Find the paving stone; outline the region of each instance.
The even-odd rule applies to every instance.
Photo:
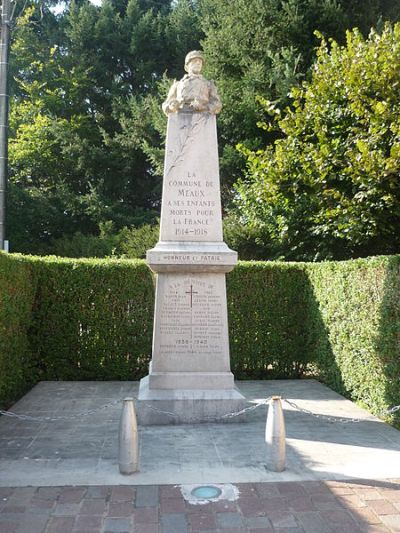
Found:
[[[112,502],[134,501],[135,497],[135,490],[133,487],[127,486],[116,486],[112,488],[112,490],[110,500]]]
[[[135,524],[134,533],[159,533],[159,525],[157,524]]]
[[[56,508],[52,511],[52,515],[57,516],[75,516],[79,513],[80,507],[81,506],[77,503],[57,503]]]
[[[131,502],[118,502],[114,503],[110,503],[109,506],[109,511],[108,509],[107,515],[111,517],[128,517],[133,515],[134,511],[133,503]]]
[[[75,518],[71,517],[51,517],[45,531],[47,533],[70,533],[73,529]]]
[[[393,489],[387,490],[389,489],[384,490],[380,488],[378,491],[384,498],[393,502],[400,502],[400,488],[395,490]]]
[[[149,508],[142,508],[134,509],[134,520],[135,524],[138,523],[158,523],[159,517],[159,512],[157,507],[153,507]]]
[[[161,512],[172,513],[180,513],[185,512],[186,506],[185,507],[185,502],[182,497],[178,498],[169,498],[161,499],[161,503],[160,508],[161,508]]]
[[[271,523],[267,517],[255,516],[251,517],[248,517],[244,519],[244,523],[246,527],[255,529],[256,528],[270,529],[272,532],[272,527]]]
[[[42,533],[45,531],[46,525],[48,521],[48,516],[30,515],[30,514],[24,516],[23,520],[16,529],[16,533]]]
[[[297,527],[297,523],[294,515],[286,511],[280,510],[275,510],[277,511],[268,512],[268,516],[274,528],[284,528]]]
[[[279,496],[280,494],[278,488],[278,484],[276,483],[255,483],[254,486],[258,495],[263,498],[266,498],[274,496]]]
[[[131,533],[132,529],[131,524],[131,520],[128,518],[106,518],[104,521],[104,533]]]
[[[311,499],[312,503],[316,509],[321,510],[329,510],[342,509],[342,506],[336,498],[332,494],[328,493],[323,493],[319,494],[312,494]]]
[[[83,500],[79,513],[83,515],[103,515],[107,504],[105,500],[101,499],[87,500]],[[109,505],[115,505],[114,503]],[[129,504],[132,506],[132,503]]]
[[[243,533],[243,528],[241,527],[229,527],[225,528],[224,526],[224,529],[212,530],[211,529],[212,533],[216,533],[217,530],[220,533]],[[203,531],[200,533],[204,533]]]
[[[171,485],[163,485],[165,486],[160,486],[160,497],[161,499],[168,498],[178,498],[182,497],[181,489],[177,486]]]
[[[338,496],[337,495],[336,499],[341,506],[350,509],[354,509],[365,508],[367,505],[366,501],[361,499],[358,495],[354,494],[342,494]]]
[[[214,502],[208,505],[202,505],[202,509],[207,509],[207,508],[211,509],[215,512],[236,512],[238,507],[238,506],[237,502],[234,502],[226,500],[219,500],[221,501]],[[196,506],[190,504],[189,509],[197,509],[200,507]]]
[[[306,492],[304,488],[299,484],[297,483],[283,482],[278,484],[278,489],[280,494],[283,495],[287,495],[290,497],[305,496]]]
[[[354,509],[352,513],[353,516],[356,521],[362,524],[381,524],[381,520],[373,510],[367,507],[363,508]]]
[[[337,510],[332,510],[330,511],[321,511],[320,514],[323,520],[325,520],[332,524],[354,524],[354,520],[351,515],[347,511]]]
[[[330,494],[329,490],[322,481],[309,481],[305,482],[302,482],[301,484],[305,491],[309,494]]]
[[[58,499],[58,497],[61,492],[61,487],[39,487],[34,496],[36,498],[45,499],[54,501]]]
[[[23,505],[28,505],[35,494],[37,489],[34,487],[21,487],[14,489],[13,493],[9,496],[8,501],[10,504]]]
[[[2,511],[2,515],[11,513],[18,514],[24,513],[27,509],[27,506],[23,505],[24,506],[19,505],[21,506],[10,504],[9,504],[5,506]]]
[[[239,494],[240,498],[244,497],[248,497],[257,496],[257,492],[255,484],[249,483],[239,483],[235,485],[239,491]]]
[[[250,516],[254,515],[261,516],[265,515],[266,509],[264,503],[264,501],[259,498],[251,497],[253,498],[240,498],[238,505],[241,511],[244,516]]]
[[[136,492],[136,504],[135,502],[136,507],[151,507],[158,506],[159,502],[159,492],[158,487],[153,485],[147,486],[141,486],[137,487]]]
[[[187,520],[185,514],[181,513],[170,513],[161,515],[161,533],[188,533],[189,529],[188,528]]]
[[[62,489],[61,493],[60,493],[58,501],[61,503],[80,503],[83,498],[86,492],[86,488],[80,488],[76,487],[72,488],[68,487],[69,488]]]
[[[226,512],[224,513],[217,513],[216,515],[217,523],[218,527],[223,528],[234,528],[242,526],[242,519],[241,515],[237,512]]]
[[[212,513],[201,513],[197,514],[193,514],[189,515],[189,521],[191,526],[193,530],[198,531],[204,530],[208,530],[216,528],[216,516]]]
[[[0,499],[8,499],[10,495],[11,496],[14,491],[14,488],[8,487],[0,487]]]
[[[295,511],[315,511],[316,509],[310,497],[306,496],[302,497],[289,498],[288,501],[289,507]]]
[[[288,507],[288,499],[285,497],[273,497],[271,498],[265,499],[261,499],[262,505],[265,512],[275,511],[280,510],[286,510]]]
[[[299,521],[306,533],[332,533],[333,530],[322,518],[318,512],[302,512],[300,513],[296,513],[296,517]]]
[[[376,514],[380,516],[383,515],[392,515],[397,513],[397,509],[393,506],[393,504],[387,501],[383,500],[369,500],[368,502],[368,506],[373,509],[376,513]]]
[[[76,517],[75,528],[75,529],[79,529],[86,530],[97,528],[101,528],[102,522],[103,520],[101,516],[93,516],[79,515]]]
[[[86,497],[88,499],[96,499],[98,498],[103,499],[107,499],[110,495],[112,488],[113,487],[105,486],[89,486],[87,490]]]
[[[372,525],[368,527],[368,533],[388,533],[391,531],[386,526],[382,525]]]
[[[46,510],[50,510],[54,507],[55,503],[55,500],[45,499],[39,498],[35,496],[31,499],[30,506],[31,511],[35,509],[37,509],[41,511]]]
[[[14,533],[16,530],[19,524],[16,522],[0,522],[0,533]]]
[[[383,524],[390,528],[392,531],[396,532],[400,532],[400,517],[399,513],[394,515],[385,515],[381,517],[382,519]]]
[[[370,488],[366,488],[362,489],[359,488],[355,489],[355,492],[361,499],[366,500],[376,500],[383,499],[383,497],[376,489]]]

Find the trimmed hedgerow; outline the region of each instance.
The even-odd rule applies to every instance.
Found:
[[[291,263],[241,262],[227,277],[227,284],[232,370],[237,379],[293,378],[301,376],[307,368],[311,355],[314,351],[315,337],[307,326],[308,309],[304,302],[309,302],[311,288],[304,265]]]
[[[138,379],[146,373],[151,354],[151,347],[154,295],[153,276],[144,261],[128,260],[62,259],[54,257],[42,258],[0,253],[0,405],[6,406],[39,380]]]
[[[227,287],[232,371],[237,379],[299,378],[311,370],[335,390],[365,404],[375,413],[400,402],[400,255],[339,262],[308,263],[242,262],[227,276]],[[0,406],[9,403],[39,379],[81,380],[86,379],[139,379],[147,373],[150,359],[154,300],[154,279],[145,262],[140,260],[35,258],[0,253]]]
[[[319,342],[316,351],[312,357],[317,366],[320,379],[337,391],[363,403],[377,414],[389,407],[400,403],[400,256],[387,256],[341,262],[330,262],[308,265],[307,270],[318,306],[318,316],[313,315],[308,325],[318,331]],[[318,325],[312,324],[317,320]]]
[[[32,323],[32,312],[35,302],[35,297],[37,285],[37,279],[29,259],[22,257],[16,257],[11,260],[6,254],[0,252],[0,405],[5,406],[27,390],[38,380],[38,371],[31,351],[29,334]]]
[[[45,369],[46,379],[80,380],[85,379],[137,379],[146,373],[151,354],[154,295],[152,275],[143,261],[123,260],[82,259],[78,260],[49,257],[36,263],[39,278],[38,297],[40,304],[34,311],[35,332],[32,336],[32,346],[36,359]]]

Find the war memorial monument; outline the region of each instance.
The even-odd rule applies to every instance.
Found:
[[[221,109],[221,102],[214,83],[204,78],[201,73],[204,61],[201,52],[193,51],[186,55],[185,64],[186,75],[179,81],[174,82],[163,105],[163,109],[168,118],[161,212],[160,239],[156,246],[147,252],[147,262],[156,275],[156,289],[152,357],[148,375],[140,381],[138,419],[141,425],[196,422],[215,419],[244,407],[246,400],[235,386],[230,364],[225,274],[232,270],[237,261],[237,254],[223,242],[216,119],[216,115]]]

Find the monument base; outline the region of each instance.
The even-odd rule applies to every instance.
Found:
[[[188,424],[210,422],[226,423],[244,421],[244,416],[240,415],[233,417],[224,417],[224,415],[237,412],[247,407],[247,401],[237,388],[221,389],[149,389],[149,375],[140,381],[138,401],[136,405],[138,421],[139,425],[146,425]]]

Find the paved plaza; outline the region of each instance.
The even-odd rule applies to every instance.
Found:
[[[140,473],[122,477],[118,470],[118,426],[121,409],[120,399],[137,394],[138,382],[41,382],[10,410],[42,418],[38,421],[0,417],[0,533],[85,532],[205,533],[256,532],[361,532],[400,531],[400,432],[314,380],[238,382],[238,386],[249,401],[258,401],[277,394],[297,405],[283,402],[287,439],[287,469],[280,474],[266,470],[264,440],[266,405],[238,417],[238,423],[154,426],[139,428],[140,446]],[[185,499],[188,487],[206,484],[231,488],[236,496],[207,503]],[[301,408],[323,416],[319,418],[303,413]]]

